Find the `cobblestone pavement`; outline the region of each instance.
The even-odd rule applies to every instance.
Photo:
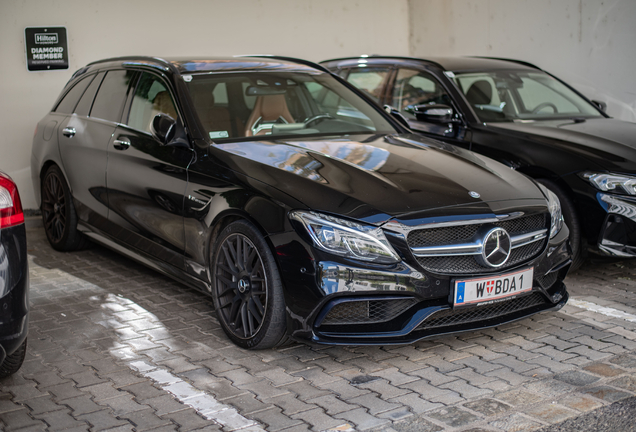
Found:
[[[0,426],[3,430],[228,431],[416,430],[421,431],[532,431],[575,418],[636,395],[636,267],[634,261],[588,261],[582,269],[567,278],[572,300],[562,311],[542,314],[498,328],[393,347],[314,347],[298,344],[275,350],[246,352],[229,343],[218,324],[209,298],[99,246],[77,253],[58,253],[50,248],[40,227],[28,230],[31,283],[31,316],[28,355],[20,372],[0,382]]]

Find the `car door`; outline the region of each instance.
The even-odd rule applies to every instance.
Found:
[[[174,97],[166,80],[157,74],[144,71],[131,93],[128,112],[121,124],[115,129],[108,147],[108,161],[107,176],[109,212],[109,222],[116,230],[114,237],[131,248],[178,268],[183,269],[184,238],[183,221],[183,199],[187,183],[187,168],[193,155],[190,148],[163,145],[152,133],[151,124],[155,115],[161,113],[168,114],[180,123],[181,119],[177,111]]]
[[[80,99],[74,109],[73,114],[62,121],[59,130],[60,153],[69,185],[74,197],[76,210],[79,220],[102,230],[106,229],[108,206],[106,194],[106,176],[108,143],[120,118],[130,77],[130,71],[117,70],[95,74],[84,79],[88,84]]]

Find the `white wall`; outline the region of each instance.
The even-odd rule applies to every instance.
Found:
[[[609,115],[623,120],[636,121],[636,80],[633,75],[636,68],[636,0],[409,0],[411,37],[410,42],[411,54],[418,57],[470,55],[504,57],[526,60],[552,73],[575,87],[589,98],[607,102]]]
[[[10,174],[18,184],[24,208],[35,209],[35,204],[30,175],[30,159],[32,139],[35,125],[48,111],[64,85],[74,71],[91,61],[106,57],[137,54],[159,56],[220,56],[242,54],[266,53],[293,56],[318,61],[329,58],[382,51],[408,56],[408,0],[359,0],[182,0],[178,2],[157,0],[0,0],[0,58],[2,62],[0,78],[0,169]],[[69,40],[70,68],[64,71],[26,72],[24,27],[66,26]]]
[[[183,0],[179,2],[157,0],[0,0],[0,58],[2,62],[0,78],[0,169],[9,173],[17,181],[26,209],[35,209],[30,173],[31,142],[35,125],[46,113],[73,72],[87,63],[104,57],[137,54],[164,56],[206,56],[263,53],[279,54],[316,60],[367,53],[422,56],[438,55],[482,55],[518,58],[532,62],[571,83],[589,97],[607,102],[610,116],[636,122],[636,80],[632,77],[636,66],[636,0],[237,0]],[[24,27],[66,26],[69,39],[70,69],[62,71],[27,72],[25,62]]]

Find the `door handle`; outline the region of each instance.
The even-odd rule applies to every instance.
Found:
[[[62,132],[63,135],[67,137],[72,138],[76,133],[76,129],[73,127],[65,127]]]
[[[131,143],[129,139],[125,137],[120,138],[122,139],[117,139],[113,141],[113,145],[115,149],[120,150],[127,150],[131,145]]]

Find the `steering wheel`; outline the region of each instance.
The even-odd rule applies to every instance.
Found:
[[[304,121],[305,127],[307,127],[312,123],[319,120],[324,119],[334,119],[334,118],[331,114],[327,113],[322,113],[317,115],[316,115],[307,119]]]
[[[535,107],[532,111],[533,115],[538,113],[544,108],[548,107],[552,108],[552,109],[554,113],[558,113],[558,109],[557,108],[553,103],[549,102],[543,102],[545,103],[541,103]]]

